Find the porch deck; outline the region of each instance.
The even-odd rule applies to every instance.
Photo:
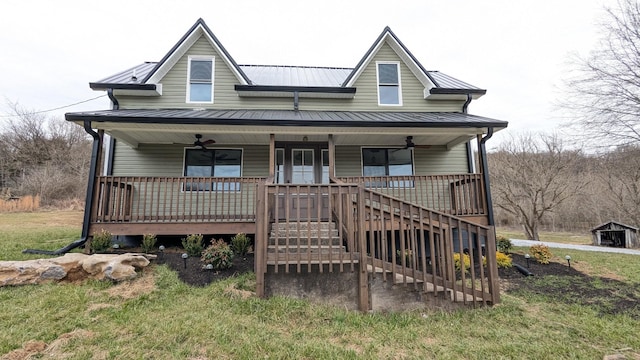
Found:
[[[196,233],[217,235],[243,232],[255,235],[257,293],[264,297],[265,273],[313,271],[322,272],[353,272],[358,278],[358,309],[370,309],[368,277],[379,277],[385,282],[403,285],[437,298],[453,297],[452,301],[478,306],[499,302],[495,261],[495,236],[493,228],[480,224],[486,217],[486,203],[481,174],[459,174],[455,175],[337,178],[332,178],[330,184],[299,185],[273,184],[270,178],[126,177],[98,176],[91,220],[91,233],[104,229],[114,234],[131,235],[150,233],[161,235],[181,235]],[[460,268],[460,257],[470,263],[463,272]]]

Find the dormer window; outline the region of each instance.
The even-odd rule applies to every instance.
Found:
[[[213,85],[214,63],[214,57],[195,57],[190,56],[188,63],[187,96],[187,103],[213,103]]]
[[[386,105],[397,106],[402,105],[402,101],[400,81],[400,70],[398,62],[377,62],[378,98],[378,105]]]

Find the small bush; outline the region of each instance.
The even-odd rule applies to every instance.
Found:
[[[93,235],[93,237],[90,243],[90,248],[93,253],[102,252],[106,251],[110,247],[112,238],[112,234],[106,230],[102,229],[101,231]]]
[[[549,264],[550,260],[551,259],[553,255],[552,253],[547,246],[543,244],[538,244],[540,245],[535,245],[531,246],[529,250],[532,257],[537,260],[538,263],[543,264]]]
[[[201,260],[205,265],[212,264],[214,270],[219,270],[226,269],[232,267],[234,254],[230,246],[221,239],[217,240],[213,239],[212,238],[211,245],[206,248],[202,253]]]
[[[456,271],[460,271],[461,269],[461,257],[460,253],[455,253],[453,257]],[[471,264],[471,260],[469,255],[463,253],[462,257],[464,264],[464,268],[465,272],[470,269]]]
[[[498,251],[504,254],[509,254],[511,250],[513,245],[509,239],[503,236],[498,236],[496,239],[497,243],[496,245]]]
[[[231,247],[234,253],[239,256],[244,256],[248,253],[252,251],[251,240],[245,233],[237,233],[231,240]]]
[[[144,234],[143,237],[142,244],[142,248],[145,253],[147,253],[151,252],[154,248],[157,241],[156,235],[152,234]]]
[[[182,239],[182,244],[185,251],[188,255],[193,257],[197,257],[201,256],[204,248],[203,241],[203,234],[191,234]]]
[[[496,251],[496,259],[498,268],[508,268],[512,267],[512,258],[508,255],[502,252],[498,251],[497,253]]]

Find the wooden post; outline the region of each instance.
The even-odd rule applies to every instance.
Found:
[[[358,185],[357,206],[357,226],[356,226],[358,235],[357,240],[359,245],[358,288],[358,306],[360,311],[367,312],[370,310],[369,297],[369,288],[366,255],[366,236],[364,227],[365,221],[365,208],[364,189],[363,185]]]
[[[265,231],[265,226],[268,221],[267,217],[266,186],[265,181],[258,182],[257,190],[258,194],[256,208],[256,226],[255,249],[255,262],[254,269],[256,277],[256,295],[261,298],[265,296],[265,277],[266,267],[265,263],[266,257],[266,253],[265,248],[268,234]]]
[[[275,155],[275,136],[274,134],[270,134],[269,153],[269,176],[270,178],[274,178],[275,174],[275,160],[276,162]]]
[[[489,279],[489,290],[491,294],[491,301],[493,306],[500,303],[500,290],[498,270],[496,258],[496,243],[495,228],[494,226],[490,226],[487,232],[486,244],[485,245],[487,261],[487,268]]]
[[[329,167],[329,178],[331,179],[335,177],[335,145],[334,141],[333,134],[329,134],[328,137],[328,145]]]

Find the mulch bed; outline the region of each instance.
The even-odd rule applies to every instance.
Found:
[[[588,275],[577,270],[575,266],[569,267],[566,261],[558,262],[553,261],[548,264],[539,264],[534,259],[530,259],[528,268],[525,256],[518,254],[511,254],[514,263],[527,268],[534,276],[525,276],[514,267],[499,270],[501,292],[516,295],[524,295],[528,297],[540,295],[555,302],[580,305],[594,307],[601,315],[626,313],[634,318],[640,319],[640,290],[638,284],[631,284],[613,279]],[[245,257],[235,257],[231,268],[219,271],[210,271],[203,268],[203,264],[198,257],[189,257],[186,262],[186,266],[181,256],[184,251],[180,248],[169,248],[162,253],[158,253],[157,264],[165,264],[178,273],[179,278],[184,282],[193,286],[206,286],[212,282],[254,271],[254,254],[249,254]]]
[[[178,273],[179,278],[184,282],[193,286],[206,286],[212,282],[254,271],[254,254],[250,253],[243,257],[236,256],[233,260],[233,266],[228,269],[216,271],[203,269],[204,263],[202,263],[199,257],[190,257],[186,259],[186,268],[184,259],[182,257],[183,249],[172,249],[167,249],[162,253],[157,253],[158,257],[156,261],[159,264],[165,264]]]

